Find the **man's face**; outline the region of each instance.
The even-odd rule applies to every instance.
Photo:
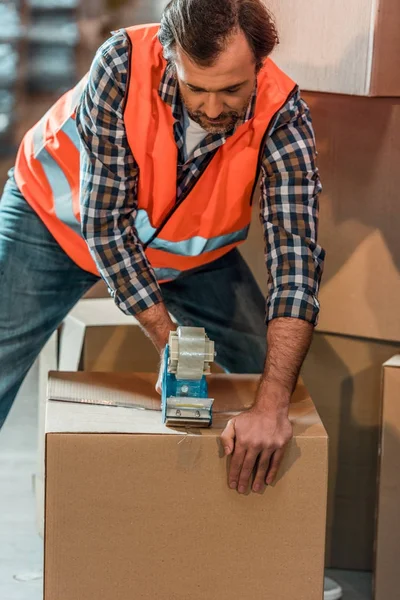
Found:
[[[187,55],[178,48],[176,50],[175,69],[181,96],[191,119],[197,123],[205,130],[211,133],[225,133],[232,129],[238,120],[245,115],[256,82],[256,71],[254,57],[244,35],[241,31],[233,36],[227,48],[218,58],[212,67],[201,67],[192,62]]]

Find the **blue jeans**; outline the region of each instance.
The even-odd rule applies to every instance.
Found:
[[[0,202],[0,429],[4,422],[24,378],[46,342],[76,303],[98,280],[96,276],[81,269],[66,255],[45,226],[20,193],[11,174]],[[186,274],[177,280],[162,285],[162,293],[167,307],[181,325],[203,326],[216,344],[217,361],[226,371],[236,373],[262,373],[266,351],[266,327],[264,321],[264,299],[249,269],[238,251],[234,250],[220,259],[193,273]]]

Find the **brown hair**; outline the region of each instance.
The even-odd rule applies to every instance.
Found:
[[[278,34],[273,18],[262,0],[171,0],[163,12],[158,38],[163,47],[166,60],[170,61],[174,59],[174,51],[177,45],[197,64],[204,67],[211,66],[226,47],[232,35],[239,30],[242,30],[253,52],[257,69],[261,67],[264,60],[279,42]]]

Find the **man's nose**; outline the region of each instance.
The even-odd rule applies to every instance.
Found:
[[[210,93],[208,96],[204,106],[204,111],[207,116],[212,119],[218,118],[220,116],[224,109],[222,101],[219,99],[219,95]]]

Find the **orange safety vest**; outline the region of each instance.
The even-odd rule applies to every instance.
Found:
[[[254,117],[238,127],[235,133],[219,148],[204,172],[182,202],[176,202],[178,152],[173,130],[174,119],[171,108],[158,95],[159,84],[166,66],[161,45],[157,37],[159,25],[146,25],[125,29],[134,49],[125,104],[124,117],[128,142],[139,168],[138,209],[135,225],[140,240],[144,244],[146,255],[160,282],[174,279],[183,271],[206,264],[222,256],[246,239],[251,221],[251,202],[261,162],[263,149],[273,117],[286,102],[296,84],[269,59],[259,73],[257,99]],[[41,218],[64,251],[83,269],[98,275],[98,271],[80,231],[79,168],[80,143],[75,121],[76,109],[87,80],[87,75],[74,89],[66,93],[24,137],[17,156],[15,174],[17,185],[28,202]]]

